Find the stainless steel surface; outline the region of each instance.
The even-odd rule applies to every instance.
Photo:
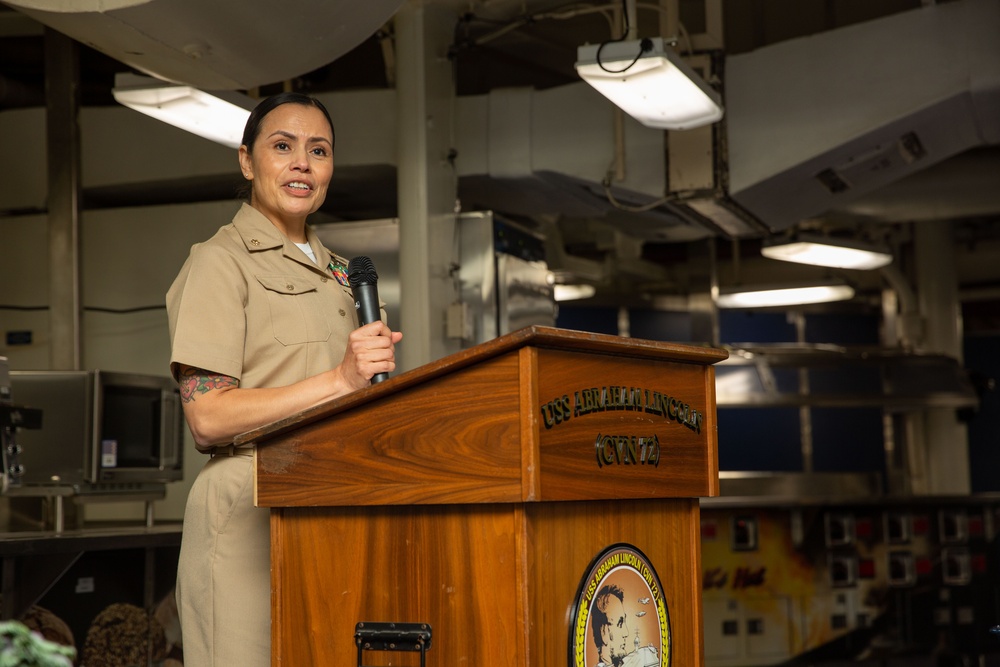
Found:
[[[93,434],[93,378],[85,371],[56,371],[42,374],[13,371],[12,376],[12,397],[19,403],[42,410],[42,428],[33,433],[21,432],[22,461],[25,466],[24,485],[68,486],[92,480],[94,471],[87,445]]]
[[[925,493],[922,448],[923,432],[913,428],[914,421],[931,408],[959,409],[978,406],[979,398],[964,370],[955,359],[943,355],[910,353],[899,349],[859,348],[799,343],[795,344],[764,344],[733,346],[728,359],[716,365],[717,406],[721,408],[773,407],[798,407],[803,465],[799,473],[719,473],[723,497],[782,498],[786,500],[796,496],[810,503],[828,499],[871,498],[889,494]],[[883,443],[887,478],[883,487],[879,474],[817,474],[812,471],[812,408],[833,408],[882,409]],[[795,317],[801,328],[802,315]]]
[[[12,482],[11,475],[12,468],[15,464],[14,459],[18,454],[16,439],[16,428],[0,421],[0,472],[0,493],[5,492],[10,486]],[[11,397],[9,367],[6,357],[0,356],[0,407],[11,405]]]
[[[135,499],[162,492],[162,484],[181,479],[183,474],[183,421],[175,383],[169,378],[148,375],[91,370],[87,371],[11,371],[12,396],[16,402],[42,410],[42,428],[20,430],[21,458],[25,470],[21,480],[21,494],[55,495],[54,489],[71,488],[75,494],[89,497],[91,501],[123,495]],[[115,419],[121,414],[141,420],[146,416],[149,422]]]
[[[814,448],[811,410],[807,404],[799,407],[800,441],[800,447],[803,463],[803,472],[808,473],[813,472]],[[796,341],[801,345],[806,344],[806,319],[804,313],[800,312],[790,313],[789,317],[794,324],[796,331]],[[810,394],[809,372],[807,367],[800,367],[797,372],[798,382],[798,392],[801,397],[808,398]]]
[[[493,216],[491,212],[464,214],[459,231],[460,262],[459,273],[462,301],[467,304],[469,315],[473,323],[473,338],[463,341],[463,346],[483,341],[496,336],[499,329],[497,309],[493,305],[497,301],[498,280],[493,242]]]
[[[10,402],[11,398],[10,391],[10,385],[9,364],[7,358],[3,356],[0,356],[0,402]]]
[[[529,260],[507,253],[497,245],[495,225],[500,224],[509,230],[537,239],[535,234],[508,221],[497,222],[491,212],[463,214],[460,219],[460,276],[462,298],[469,306],[475,323],[473,340],[463,340],[463,347],[468,347],[533,324],[555,326],[555,304],[552,287],[548,281],[548,268],[544,262]]]
[[[506,254],[496,254],[497,272],[497,284],[503,287],[498,290],[497,299],[498,325],[497,336],[536,324],[555,325],[555,305],[552,286],[547,281],[549,272],[544,262],[536,261],[528,261]]]
[[[716,366],[717,403],[718,407],[880,407],[891,412],[926,409],[930,407],[963,408],[978,406],[978,397],[964,371],[955,359],[944,355],[909,353],[901,350],[860,347],[854,348],[829,345],[768,344],[736,345],[730,347],[730,357]],[[796,387],[783,386],[774,379],[777,372],[797,372],[802,369],[824,375],[832,385],[842,384],[845,388],[834,391],[821,391],[814,387],[806,394]]]
[[[37,489],[12,486],[0,499],[0,533],[21,533],[27,531],[55,531],[57,527],[57,497],[62,507],[62,529],[82,527],[83,511],[80,505],[71,501],[67,503],[63,501],[74,494],[71,487],[51,487],[45,495],[38,494]]]
[[[720,471],[720,496],[715,498],[705,498],[700,501],[706,506],[745,504],[812,504],[836,501],[856,501],[877,499],[884,496],[879,473],[823,473]]]
[[[525,260],[502,251],[497,247],[494,237],[494,215],[489,212],[469,212],[458,215],[458,263],[456,275],[462,300],[472,321],[472,337],[461,341],[465,348],[532,324],[553,326],[555,321],[555,304],[547,278],[548,270],[543,262]],[[333,251],[347,257],[363,254],[372,258],[379,275],[379,297],[384,301],[390,322],[398,321],[400,293],[399,262],[399,222],[393,218],[360,222],[320,224],[314,227],[321,240]],[[517,226],[505,221],[510,228]]]
[[[399,225],[398,219],[380,219],[360,222],[338,223],[314,225],[314,230],[327,248],[349,260],[356,256],[362,255],[370,257],[375,267],[378,277],[377,285],[379,297],[384,304],[390,327],[399,328],[400,316]]]

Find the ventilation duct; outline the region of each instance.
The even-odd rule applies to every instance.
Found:
[[[152,76],[205,89],[224,90],[247,89],[292,78],[326,65],[360,44],[389,20],[404,0],[299,0],[293,3],[276,3],[270,0],[214,0],[209,5],[201,0],[4,0],[6,4],[44,24]]]
[[[1000,143],[1000,3],[990,0],[967,0],[930,6],[806,38],[788,41],[727,59],[725,82],[728,130],[729,194],[737,204],[774,230],[786,229],[804,218],[842,207],[863,195],[975,147]]]

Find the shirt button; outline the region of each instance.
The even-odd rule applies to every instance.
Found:
[[[251,245],[256,246],[260,246],[261,242],[257,239],[255,238],[251,238],[250,241]]]
[[[346,313],[344,309],[339,309],[339,313],[342,317],[346,317]]]
[[[291,290],[295,289],[294,288],[294,285],[290,283],[288,284],[286,284],[286,289]]]
[[[324,283],[328,282],[328,278],[324,276],[325,277],[321,277],[321,282]]]

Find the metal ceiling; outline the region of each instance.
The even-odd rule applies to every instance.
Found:
[[[104,0],[4,0],[9,7],[0,6],[0,110],[44,105],[44,23],[81,41],[81,95],[84,106],[114,105],[110,92],[115,72],[137,70],[217,88],[255,88],[262,95],[289,87],[307,92],[392,87],[392,14],[403,0],[330,1],[300,0],[293,15],[280,17],[297,28],[281,29],[271,0],[243,1],[206,13],[198,0]],[[451,54],[458,95],[474,95],[509,86],[548,88],[578,81],[573,66],[577,45],[608,39],[613,31],[608,17],[621,3],[554,0],[427,0],[451,7],[457,15]],[[994,187],[1000,170],[1000,147],[982,146],[942,161],[804,223],[835,231],[874,227],[896,235],[898,227],[929,219],[952,219],[981,229],[978,250],[992,249],[1000,203],[1000,188]],[[711,30],[707,7],[722,10],[721,58],[727,58],[777,44],[918,9],[930,3],[923,0],[678,0],[680,21],[688,38]],[[520,187],[471,177],[460,184],[463,199],[541,226],[562,225],[568,232],[607,224],[641,241],[644,256],[652,261],[677,252],[660,247],[704,236],[706,231],[665,208],[635,215],[617,209],[598,191],[580,213],[579,185],[554,177]],[[341,213],[360,219],[395,215],[394,172],[375,168],[368,172],[338,173],[342,190],[336,198]],[[151,184],[141,189],[112,188],[84,193],[84,206],[134,205],[138,201],[169,201],[179,193],[207,199],[230,197],[232,182],[221,175],[216,184],[204,182],[195,194],[182,183]],[[639,3],[640,29],[654,34],[661,11],[672,2]],[[582,257],[600,258],[601,248],[587,242],[585,233],[567,233],[567,248]],[[548,206],[565,198],[566,214],[535,214],[531,201],[547,198]],[[976,275],[976,284],[1000,284],[1000,260],[995,276]],[[752,238],[742,244],[742,252],[754,251]]]

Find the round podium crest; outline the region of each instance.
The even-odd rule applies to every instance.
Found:
[[[582,580],[573,604],[570,644],[570,667],[668,667],[670,663],[671,635],[669,615],[659,578],[653,566],[642,552],[634,546],[622,543],[609,546],[594,559]]]

